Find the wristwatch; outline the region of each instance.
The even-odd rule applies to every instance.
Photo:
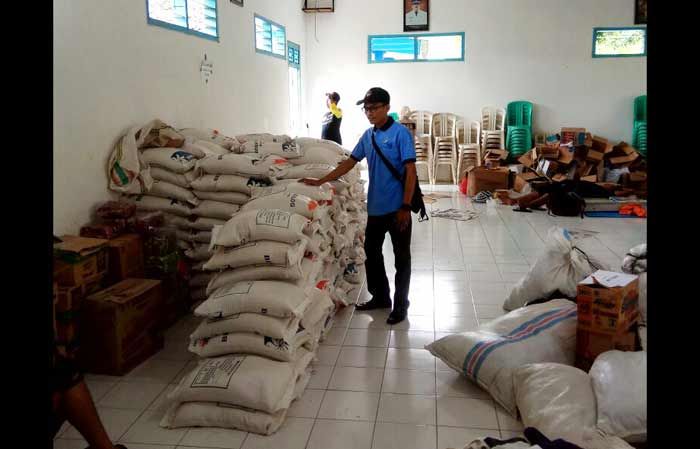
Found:
[[[410,212],[411,210],[412,209],[410,204],[404,203],[401,207],[402,210],[406,210]]]

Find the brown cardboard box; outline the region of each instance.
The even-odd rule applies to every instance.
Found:
[[[80,307],[85,296],[84,293],[83,286],[70,286],[68,287],[58,287],[56,294],[56,307],[55,309],[57,313],[61,313],[69,311],[78,310]]]
[[[604,154],[605,153],[590,149],[587,153],[586,158],[586,160],[594,162],[599,162],[603,161],[604,157]]]
[[[576,301],[578,309],[578,328],[587,330],[615,334],[626,330],[637,321],[639,315],[638,304],[638,276],[599,270],[578,284]]]
[[[504,167],[489,169],[482,167],[473,167],[468,170],[467,179],[468,177],[468,187],[467,196],[473,196],[482,191],[494,191],[500,189],[508,189],[509,187],[510,170]]]
[[[569,151],[567,147],[561,147],[557,150],[559,155],[556,161],[563,165],[570,165],[574,158],[574,153],[570,151]]]
[[[545,145],[541,145],[536,147],[536,152],[539,157],[547,159],[554,159],[554,160],[558,159],[560,155],[559,152],[559,147],[550,147]]]
[[[144,267],[143,244],[140,234],[127,234],[114,239],[110,240],[108,244],[109,258],[109,271],[107,277],[107,282],[110,285],[128,278],[138,278],[144,276]]]
[[[96,276],[104,275],[108,269],[108,262],[105,250],[98,250],[97,252],[84,257],[80,257],[78,261],[74,263],[66,262],[62,260],[55,260],[53,273],[55,282],[62,286],[81,286],[90,280],[94,280]]]
[[[635,153],[625,156],[615,157],[611,157],[608,161],[613,165],[619,165],[628,164],[635,161],[639,156],[639,154],[635,152]]]
[[[155,280],[128,278],[111,287],[90,296],[83,301],[82,317],[82,329],[83,343],[81,349],[81,358],[89,371],[100,374],[123,375],[162,347],[162,338],[157,331],[162,312],[163,300],[163,293],[161,281]]]
[[[561,182],[568,179],[567,175],[563,174],[557,174],[552,177],[553,182],[554,181],[557,182]]]
[[[597,182],[598,178],[597,175],[594,174],[594,175],[585,176],[579,179],[583,180],[581,181],[593,182],[593,183]]]
[[[578,160],[586,160],[589,150],[589,148],[585,146],[581,145],[574,147],[574,158]]]
[[[629,181],[633,183],[642,182],[646,182],[647,180],[647,174],[648,173],[639,171],[637,172],[631,172],[629,175]]]
[[[517,174],[515,177],[514,181],[514,185],[513,189],[520,194],[527,184],[528,184],[526,180],[523,176],[523,174]]]
[[[534,150],[530,150],[518,158],[518,162],[522,164],[526,167],[531,167],[535,164],[536,158],[534,154]]]
[[[489,158],[505,160],[509,156],[509,152],[507,150],[503,149],[491,149],[486,153],[485,158]]]
[[[609,153],[613,151],[613,145],[606,139],[598,136],[594,136],[591,143],[590,147],[594,150],[605,154]]]
[[[625,330],[615,334],[597,332],[578,328],[576,339],[576,353],[575,366],[578,368],[588,372],[593,363],[598,356],[604,352],[611,350],[632,351],[636,350],[636,340],[637,338],[635,330]]]
[[[527,182],[528,182],[539,177],[536,173],[529,171],[524,171],[523,173],[519,175],[521,178]]]

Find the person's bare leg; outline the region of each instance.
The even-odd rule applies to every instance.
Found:
[[[114,446],[109,437],[100,419],[89,391],[84,381],[82,381],[63,393],[63,397],[61,402],[62,410],[70,424],[74,426],[90,445],[90,449],[114,449]]]

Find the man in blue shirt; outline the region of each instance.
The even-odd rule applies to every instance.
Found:
[[[357,104],[364,104],[363,109],[370,123],[374,126],[365,132],[352,152],[351,157],[322,179],[302,179],[308,185],[318,185],[335,180],[347,173],[360,161],[367,157],[369,170],[368,207],[368,218],[365,241],[367,284],[372,300],[356,306],[356,310],[372,310],[392,307],[389,285],[385,270],[382,248],[386,233],[390,235],[394,252],[396,273],[393,309],[386,322],[391,325],[401,322],[406,318],[409,302],[408,298],[411,270],[410,248],[412,223],[411,214],[411,201],[417,178],[415,163],[415,149],[412,136],[406,128],[389,117],[390,103],[389,93],[382,88],[374,87]],[[386,158],[404,176],[404,184],[396,179],[375,150],[373,140]]]

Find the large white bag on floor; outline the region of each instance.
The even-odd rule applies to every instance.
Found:
[[[310,178],[321,179],[336,168],[335,166],[327,164],[316,163],[314,164],[307,164],[296,166],[285,164],[280,164],[274,165],[270,168],[269,175],[273,180],[282,179],[293,179]]]
[[[134,195],[132,196],[126,196],[122,198],[125,201],[136,205],[138,210],[155,211],[161,211],[167,213],[186,217],[192,215],[193,211],[192,207],[185,203],[174,199],[169,199],[148,195]]]
[[[215,218],[227,220],[229,219],[241,209],[239,205],[210,200],[202,200],[198,206],[191,210],[193,215]]]
[[[174,215],[166,215],[166,224],[172,227],[175,227],[184,230],[194,230],[207,231],[211,232],[214,226],[226,224],[226,221],[218,219],[205,217],[197,217],[193,216],[189,217],[182,217]]]
[[[327,291],[324,291],[317,288],[309,289],[309,294],[312,299],[312,303],[304,314],[301,320],[301,326],[305,329],[310,329],[321,321],[324,320],[331,314],[335,307],[335,305]]]
[[[236,175],[213,175],[205,174],[192,181],[190,186],[197,191],[220,192],[237,192],[247,194],[249,194],[251,186],[260,182],[253,179],[253,178]]]
[[[306,196],[295,193],[287,192],[281,192],[258,197],[250,201],[241,207],[241,210],[272,209],[282,210],[298,214],[310,219],[314,217],[314,211],[319,207],[318,202]]]
[[[236,138],[241,144],[246,143],[252,141],[257,141],[262,143],[266,142],[270,142],[274,143],[279,142],[283,143],[292,142],[292,138],[289,136],[284,134],[282,135],[275,135],[268,133],[251,133],[247,134],[237,135]]]
[[[274,209],[264,209],[262,210],[250,210],[242,211],[229,220],[221,227],[215,227],[213,232],[212,245],[217,246],[238,246],[251,241],[268,240],[291,243],[307,238],[304,232],[309,229],[310,220],[301,215]]]
[[[311,303],[311,299],[305,290],[295,285],[286,282],[263,280],[241,282],[220,288],[213,292],[208,299],[195,309],[194,314],[201,317],[213,319],[244,313],[254,313],[279,317],[302,317]]]
[[[504,303],[503,308],[508,311],[521,307],[532,300],[547,298],[557,290],[563,295],[570,298],[575,298],[577,284],[591,274],[601,268],[601,264],[585,254],[575,247],[576,243],[569,232],[565,229],[552,227],[548,232],[545,248],[529,271],[513,288]]]
[[[238,149],[240,153],[246,153],[257,154],[261,156],[273,155],[276,156],[281,156],[287,159],[297,158],[301,156],[300,148],[292,142],[282,143],[284,142],[270,142],[250,141],[240,145],[242,146]]]
[[[190,336],[191,341],[209,338],[230,333],[239,332],[254,333],[273,338],[279,338],[290,342],[299,329],[300,318],[292,316],[283,318],[253,313],[242,313],[240,314],[214,319],[207,319],[201,322],[197,329]]]
[[[643,243],[630,249],[624,258],[622,264],[622,271],[629,274],[640,274],[647,271],[647,244]]]
[[[211,257],[212,253],[208,244],[199,244],[194,246],[194,248],[188,249],[184,252],[186,256],[197,261],[202,261],[207,260]]]
[[[312,146],[301,150],[301,156],[297,158],[289,160],[290,164],[295,165],[311,164],[318,163],[331,165],[335,167],[344,160],[347,156],[344,154],[341,155],[333,151],[323,147],[316,146]]]
[[[235,332],[197,340],[192,340],[189,346],[189,351],[203,358],[208,358],[231,354],[247,354],[265,357],[275,360],[288,362],[295,361],[299,354],[299,349],[307,345],[311,338],[311,333],[303,331],[297,333],[289,340],[269,337],[253,333]]]
[[[562,439],[583,447],[586,433],[595,429],[597,416],[595,395],[589,374],[575,367],[554,363],[539,363],[524,365],[514,370],[513,379],[516,401],[524,427],[535,427],[551,440]]]
[[[273,194],[285,193],[287,192],[300,194],[310,198],[322,204],[329,204],[333,201],[334,191],[330,183],[326,183],[320,186],[310,186],[294,180],[292,182],[267,186],[253,187],[251,190],[251,199],[267,196]]]
[[[329,152],[334,153],[341,156],[348,153],[342,146],[335,142],[330,140],[313,138],[307,137],[298,137],[293,141],[304,151],[305,151],[312,147],[321,148]]]
[[[245,281],[266,280],[278,280],[291,282],[295,282],[302,278],[302,269],[299,265],[286,267],[287,266],[263,265],[252,265],[218,272],[207,287],[208,294],[212,293],[219,288],[236,283]]]
[[[201,159],[196,162],[196,171],[211,174],[218,174],[248,176],[254,176],[268,179],[270,167],[277,165],[284,166],[288,165],[286,159],[279,157],[269,157],[262,159],[255,157],[241,154],[229,153],[231,154],[216,156],[211,156]]]
[[[513,383],[513,371],[524,364],[549,362],[573,365],[575,357],[577,314],[576,304],[566,299],[556,299],[551,301],[518,309],[482,325],[475,331],[460,333],[446,336],[426,346],[429,351],[455,370],[461,373],[487,391],[513,416],[517,416]]]
[[[213,129],[184,128],[179,130],[180,134],[195,139],[214,143],[222,147],[227,150],[234,151],[238,148],[239,142],[234,138],[225,136],[218,131]]]
[[[198,198],[202,200],[210,200],[220,202],[230,203],[231,204],[242,205],[248,202],[250,198],[250,196],[244,193],[238,192],[218,192],[198,191],[194,190],[194,195]]]
[[[168,182],[176,185],[186,189],[190,187],[190,181],[186,175],[187,174],[180,174],[158,167],[151,167],[150,174],[154,181],[158,180]],[[188,175],[192,172],[187,172]]]
[[[646,351],[632,352],[625,352],[614,350],[603,353],[597,357],[589,372],[592,382],[597,404],[597,428],[607,435],[620,437],[630,442],[641,442],[646,441],[647,431],[647,366]]]
[[[209,156],[215,156],[229,154],[231,151],[213,142],[202,140],[196,140],[196,138],[188,137],[187,140],[183,146],[183,149],[193,154],[196,158],[200,159]],[[188,141],[192,138],[192,142]]]
[[[213,256],[207,263],[204,268],[208,270],[217,270],[254,265],[296,266],[300,264],[301,260],[304,256],[307,242],[304,239],[296,243],[290,244],[281,242],[267,241],[257,241],[235,247],[220,247],[215,250]]]
[[[157,167],[177,173],[182,174],[193,169],[195,166],[196,160],[193,155],[179,148],[154,148],[145,150],[141,154],[142,160],[152,167]]]
[[[219,402],[188,402],[170,407],[160,424],[163,427],[173,428],[184,427],[216,427],[234,429],[265,435],[270,435],[276,432],[284,421],[288,410],[286,409],[271,414],[247,408],[243,408]],[[307,386],[311,376],[311,372],[308,367],[304,372],[298,375],[293,395],[294,399],[299,398]]]
[[[200,200],[193,194],[193,192],[187,189],[166,181],[162,181],[154,179],[151,189],[148,192],[149,195],[161,197],[163,198],[174,199],[191,204],[195,206],[199,204]]]
[[[287,409],[294,397],[296,383],[303,374],[314,355],[301,348],[299,358],[295,363],[274,361],[263,357],[247,355],[239,356],[233,355],[203,360],[195,369],[183,378],[179,384],[168,396],[174,405],[189,402],[214,402],[230,404],[270,413]]]

